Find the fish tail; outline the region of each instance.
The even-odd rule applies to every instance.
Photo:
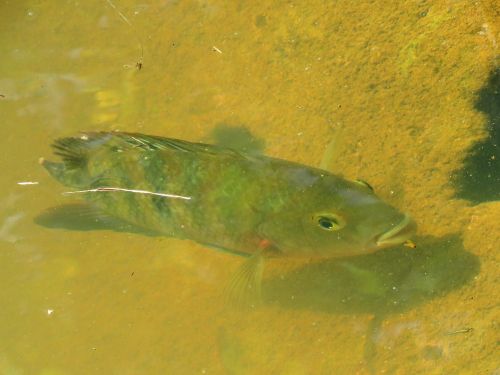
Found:
[[[69,169],[74,169],[81,168],[86,166],[88,160],[87,156],[88,146],[89,145],[88,138],[84,137],[70,137],[66,138],[57,139],[52,145],[54,150],[54,154],[60,156],[62,159],[65,167]]]
[[[55,155],[60,156],[63,162],[52,162],[41,158],[39,162],[54,178],[66,186],[77,187],[82,187],[87,186],[88,182],[91,180],[87,168],[91,151],[100,145],[105,141],[103,136],[99,137],[92,137],[86,134],[79,137],[70,137],[57,139],[52,145]]]

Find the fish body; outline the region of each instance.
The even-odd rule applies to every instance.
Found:
[[[96,190],[83,193],[85,199],[108,215],[121,219],[129,223],[171,236],[190,239],[247,254],[255,253],[264,243],[278,254],[295,257],[335,257],[368,253],[389,245],[403,243],[414,231],[414,224],[408,217],[378,198],[371,189],[356,182],[349,181],[325,171],[296,163],[260,155],[247,155],[228,148],[146,135],[114,132],[110,133],[87,133],[79,137],[58,139],[54,144],[55,153],[62,157],[62,163],[42,162],[54,177],[66,186],[80,190]]]
[[[165,235],[194,240],[253,257],[245,271],[247,281],[256,282],[255,272],[261,272],[262,262],[254,257],[264,253],[278,256],[316,258],[331,258],[370,253],[381,248],[403,243],[415,232],[415,224],[409,217],[378,198],[368,185],[347,180],[323,170],[288,161],[259,155],[247,154],[228,148],[161,137],[119,132],[100,132],[56,140],[53,146],[56,154],[62,158],[61,162],[42,161],[42,165],[61,183],[80,192],[87,202],[105,214],[142,228],[159,232]]]

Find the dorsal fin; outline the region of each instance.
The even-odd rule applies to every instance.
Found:
[[[57,139],[52,145],[55,154],[62,157],[65,171],[80,169],[85,166],[92,152],[101,149],[107,149],[112,152],[125,152],[131,150],[136,150],[148,152],[171,150],[178,152],[193,152],[202,154],[219,155],[229,155],[235,157],[246,158],[253,157],[248,155],[242,154],[233,149],[220,146],[201,143],[196,143],[170,138],[133,133],[115,132],[84,132],[80,136]],[[50,164],[46,162],[44,164],[47,168]]]
[[[216,146],[199,143],[193,143],[176,139],[157,136],[153,136],[135,133],[116,133],[117,136],[133,147],[141,148],[150,151],[172,149],[183,152],[198,151],[206,151]]]
[[[221,146],[202,143],[195,143],[177,139],[158,136],[153,136],[136,133],[116,133],[116,135],[132,146],[141,148],[148,151],[165,150],[174,150],[184,152],[196,152],[212,154],[225,154],[240,155],[240,153],[232,149]]]
[[[109,147],[113,147],[120,151],[124,151],[128,148],[138,148],[147,151],[170,150],[185,152],[197,152],[213,154],[223,154],[240,155],[240,153],[232,149],[219,146],[202,143],[194,143],[177,139],[157,136],[146,135],[138,133],[114,132],[85,132],[81,137],[69,138],[65,138],[57,141],[55,143],[64,145],[64,156],[62,152],[57,153],[65,158],[71,157],[72,158],[76,157],[74,150],[80,156],[82,149],[90,150],[97,146],[109,144]]]

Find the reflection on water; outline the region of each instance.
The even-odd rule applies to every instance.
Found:
[[[0,275],[0,374],[28,374],[323,374],[490,373],[498,372],[496,322],[498,318],[498,256],[500,209],[494,184],[481,183],[495,176],[494,161],[485,162],[496,135],[499,21],[496,1],[464,2],[433,2],[339,1],[327,4],[321,1],[275,3],[206,1],[111,1],[78,2],[3,2],[0,6],[0,112],[1,116]],[[188,241],[135,232],[121,223],[57,222],[57,212],[44,210],[67,203],[63,188],[49,178],[38,164],[38,157],[49,154],[51,140],[85,131],[122,130],[199,141],[214,141],[314,166],[323,165],[349,178],[367,180],[382,198],[414,217],[419,227],[416,249],[394,248],[367,256],[323,262],[270,261],[264,275],[263,306],[241,311],[221,304],[222,291],[243,258],[219,252]],[[450,177],[462,170],[479,178],[462,185]],[[17,185],[28,180],[36,185]]]

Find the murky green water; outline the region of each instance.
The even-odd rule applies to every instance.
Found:
[[[500,158],[496,147],[498,106],[495,95],[499,30],[498,1],[391,2],[387,1],[283,2],[163,1],[0,1],[0,137],[1,141],[0,216],[0,374],[494,374],[498,372],[498,264],[500,204],[490,199],[498,194],[495,161]],[[33,219],[46,208],[68,202],[64,189],[38,165],[38,157],[49,156],[51,140],[83,130],[123,130],[207,142],[221,126],[247,128],[269,155],[318,166],[330,144],[328,168],[347,177],[368,180],[382,198],[412,215],[419,224],[416,250],[400,247],[367,256],[326,262],[270,260],[264,276],[264,304],[257,309],[242,311],[223,306],[221,292],[242,259],[188,241],[101,230],[77,231],[50,229],[36,224]],[[454,181],[474,144],[486,143],[486,180],[465,183],[475,198],[469,201]],[[477,190],[488,185],[488,200],[477,199]],[[477,104],[484,93],[486,105]]]

